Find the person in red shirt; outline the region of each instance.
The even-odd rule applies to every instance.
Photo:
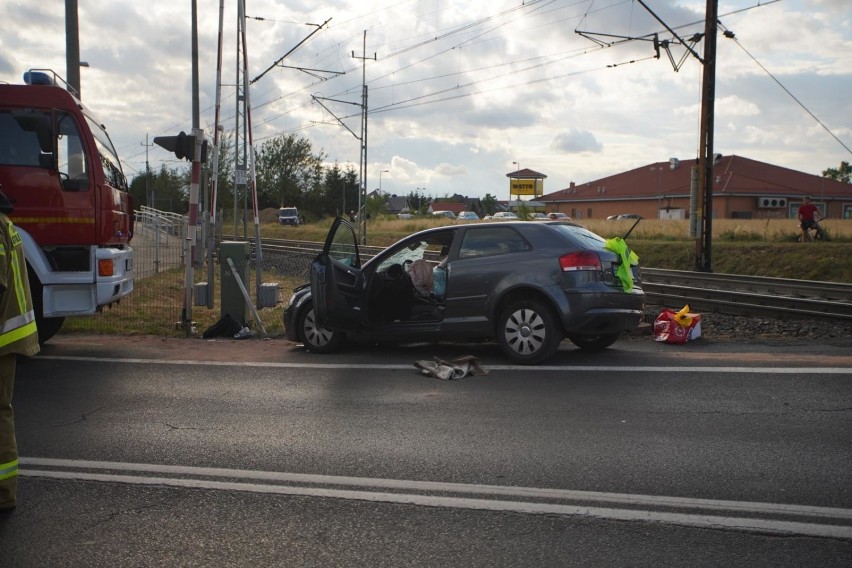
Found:
[[[818,227],[817,222],[822,217],[817,207],[810,202],[809,196],[805,196],[803,204],[798,208],[798,220],[799,220],[802,233],[802,242],[809,241],[811,240],[809,232],[809,228]]]

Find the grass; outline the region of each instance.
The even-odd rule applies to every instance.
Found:
[[[796,243],[799,233],[797,221],[792,219],[743,220],[717,219],[712,222],[713,240],[719,242],[741,242]],[[383,217],[369,222],[367,230],[369,245],[386,246],[408,234],[431,227],[456,224],[452,220],[423,217],[409,220],[400,220],[394,217]],[[630,239],[662,241],[691,240],[689,236],[689,225],[687,220],[646,220],[642,219],[630,234]],[[273,222],[261,223],[261,237],[316,241],[323,241],[333,219],[325,220],[296,227],[281,226]],[[603,220],[588,219],[575,222],[604,237],[623,236],[633,225],[635,220]],[[821,222],[833,242],[852,243],[852,219],[842,220],[830,219]]]
[[[852,220],[827,220],[822,223],[831,237],[831,242],[797,243],[797,226],[794,220],[726,220],[714,220],[711,254],[713,272],[723,273],[852,283]],[[68,317],[60,333],[117,333],[128,335],[150,334],[179,337],[187,335],[182,325],[184,269],[180,268],[136,281],[134,292],[119,304],[94,317]],[[625,240],[639,256],[641,265],[650,268],[693,270],[696,240],[688,237],[688,222],[676,220],[642,220]],[[426,218],[406,220],[380,218],[370,222],[367,231],[369,245],[386,246],[413,232],[436,226],[454,224],[451,220]],[[269,337],[284,335],[283,314],[292,289],[306,281],[306,277],[285,277],[275,274],[263,274],[263,283],[279,282],[279,302],[276,307],[257,310]],[[331,219],[295,227],[279,226],[274,217],[261,225],[261,237],[323,242],[331,224]],[[217,266],[214,283],[214,309],[192,305],[192,317],[197,336],[221,318],[219,271]],[[633,220],[585,220],[581,224],[604,237],[624,236],[633,226]],[[250,273],[247,285],[253,295],[255,275]],[[206,278],[206,270],[197,270],[196,281]],[[252,328],[259,333],[259,325]]]
[[[747,220],[718,219],[712,222],[711,260],[713,272],[799,279],[852,282],[852,220],[829,219],[821,223],[831,238],[830,242],[798,243],[798,223],[792,219]],[[640,264],[645,267],[690,270],[694,267],[695,239],[689,237],[689,225],[687,220],[641,220],[626,239],[629,245],[640,257]],[[407,220],[379,218],[368,225],[368,245],[386,246],[415,231],[437,226],[454,224],[452,220],[423,218]],[[296,227],[281,227],[274,223],[263,224],[261,234],[267,237],[311,241],[323,241],[332,222],[328,220]],[[584,220],[579,223],[606,238],[625,235],[633,226],[634,220]]]
[[[181,337],[187,336],[183,324],[184,270],[180,268],[163,272],[155,276],[136,281],[134,291],[119,304],[93,317],[83,316],[66,318],[60,333],[119,333],[125,335],[155,335]],[[258,315],[268,335],[272,337],[284,335],[283,317],[287,301],[294,287],[302,283],[303,279],[270,274],[263,274],[263,283],[279,282],[279,302],[275,307],[258,309]],[[214,306],[211,310],[205,306],[191,306],[194,335],[200,335],[221,318],[221,287],[219,273],[217,269],[214,282]],[[254,274],[250,273],[247,286],[254,301]],[[255,322],[250,322],[250,326],[256,333],[260,333],[260,326]],[[254,318],[249,310],[248,319]]]

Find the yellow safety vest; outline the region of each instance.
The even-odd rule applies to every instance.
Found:
[[[34,355],[39,351],[37,330],[28,279],[27,269],[22,240],[12,221],[5,215],[0,212],[0,284],[2,291],[0,298],[0,356],[11,354]]]

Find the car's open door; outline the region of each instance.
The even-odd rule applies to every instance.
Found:
[[[338,216],[334,221],[329,232],[322,252],[316,257],[311,266],[311,290],[315,314],[320,324],[330,329],[347,331],[356,329],[362,318],[364,302],[364,291],[359,250],[355,233],[351,225]]]

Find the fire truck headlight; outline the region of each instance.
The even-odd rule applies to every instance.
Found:
[[[114,261],[111,259],[98,259],[98,272],[99,276],[106,277],[113,276],[114,272]]]

